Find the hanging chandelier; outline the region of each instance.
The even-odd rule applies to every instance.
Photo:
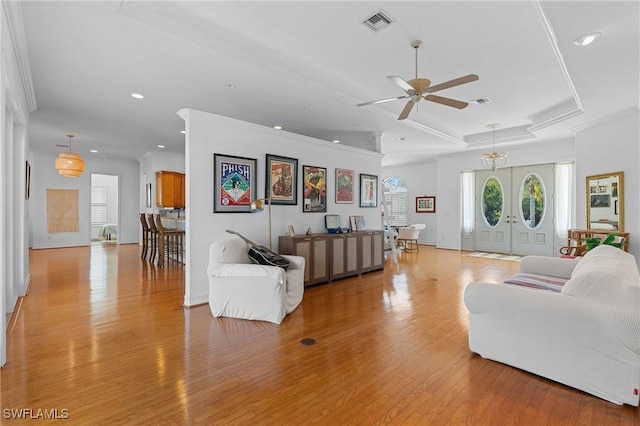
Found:
[[[81,175],[84,170],[85,164],[80,154],[70,152],[71,150],[71,139],[75,136],[72,134],[68,134],[69,139],[68,152],[61,152],[55,162],[55,168],[61,176],[68,177],[77,177]]]
[[[501,125],[494,123],[486,126],[493,129],[493,137],[492,152],[483,154],[481,158],[481,163],[483,167],[489,167],[494,173],[498,167],[502,167],[506,165],[507,159],[507,152],[496,152],[495,147],[495,129]]]

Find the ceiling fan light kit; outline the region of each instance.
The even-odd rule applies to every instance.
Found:
[[[69,140],[69,152],[61,152],[55,162],[55,168],[61,176],[68,177],[79,177],[84,170],[85,164],[80,154],[70,152],[71,146],[71,139],[75,136],[71,134],[68,134]]]
[[[493,135],[492,152],[483,154],[481,158],[481,162],[482,166],[486,168],[490,168],[492,172],[496,171],[498,167],[502,167],[506,165],[507,159],[507,152],[496,152],[495,147],[495,129],[501,125],[494,123],[486,126],[493,129]]]
[[[423,99],[433,102],[459,109],[465,108],[469,103],[453,99],[434,95],[432,93],[445,89],[475,81],[479,79],[477,75],[471,74],[439,84],[431,87],[431,80],[424,78],[418,78],[418,50],[422,45],[422,40],[415,40],[411,44],[415,51],[415,78],[407,81],[398,76],[387,76],[388,79],[405,91],[406,95],[397,97],[384,99],[357,104],[357,106],[364,106],[392,101],[402,99],[409,99],[397,120],[402,120],[406,119],[412,110],[414,105]]]

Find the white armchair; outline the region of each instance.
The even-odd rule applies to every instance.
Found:
[[[304,291],[304,276],[305,258],[298,256],[284,256],[291,262],[287,271],[279,267],[253,264],[248,255],[249,245],[239,238],[231,238],[211,244],[209,252],[209,264],[207,270],[209,281],[209,303],[212,314],[216,317],[220,316],[267,321],[279,324],[285,316],[295,310],[302,300]]]
[[[400,228],[398,230],[397,246],[399,247],[402,246],[405,251],[419,251],[418,242],[420,231],[426,228],[426,224],[415,224]]]

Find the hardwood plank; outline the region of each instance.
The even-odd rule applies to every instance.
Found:
[[[184,270],[174,261],[159,269],[140,259],[140,248],[132,244],[31,251],[31,287],[12,326],[7,365],[0,370],[2,409],[67,409],[74,424],[482,424],[609,424],[632,425],[640,423],[640,412],[636,407],[618,406],[576,390],[496,362],[486,360],[470,352],[467,343],[468,314],[463,302],[464,288],[469,281],[498,282],[518,271],[518,263],[467,257],[463,253],[423,246],[419,252],[401,254],[399,266],[387,262],[386,269],[305,289],[303,304],[280,324],[212,317],[207,305],[186,309],[182,308]],[[308,347],[300,342],[304,338],[315,338],[317,343]],[[20,421],[2,418],[8,424]]]

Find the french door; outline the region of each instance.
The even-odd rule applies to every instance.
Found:
[[[523,255],[535,255],[554,256],[554,167],[552,163],[547,165],[528,166],[497,169],[497,171],[483,170],[476,171],[476,251]]]

